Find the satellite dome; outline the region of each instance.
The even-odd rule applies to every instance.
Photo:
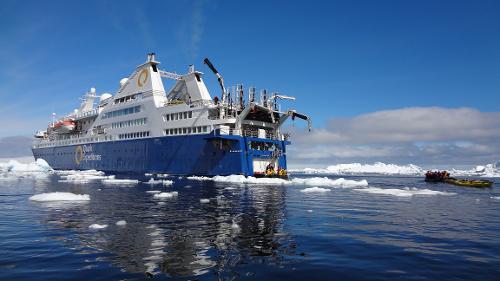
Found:
[[[124,78],[120,80],[120,87],[122,87],[128,80],[128,78]]]
[[[113,96],[109,93],[103,93],[100,97],[100,102],[101,102]]]

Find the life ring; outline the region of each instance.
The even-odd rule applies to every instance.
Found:
[[[148,76],[148,71],[147,69],[143,69],[140,73],[137,79],[137,84],[140,88],[141,87],[147,82]]]
[[[82,147],[81,146],[77,146],[75,150],[75,162],[78,166],[80,164],[83,159],[84,156]]]

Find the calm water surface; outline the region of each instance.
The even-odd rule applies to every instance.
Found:
[[[498,183],[491,189],[462,188],[441,184],[429,184],[416,177],[354,177],[355,180],[367,179],[370,187],[398,189],[406,187],[452,192],[456,195],[418,195],[407,197],[361,192],[352,188],[335,188],[325,193],[302,193],[302,185],[245,185],[173,178],[174,184],[168,187],[141,184],[132,187],[106,186],[100,183],[74,184],[58,182],[59,176],[52,175],[45,179],[0,180],[0,280],[138,280],[142,279],[215,280],[397,280],[498,280],[500,269],[500,195]],[[35,202],[27,199],[34,194],[56,191],[89,194],[92,200],[86,202],[52,203]],[[178,191],[178,197],[160,200],[145,191],[152,190]],[[110,225],[105,229],[93,230],[88,227],[94,223]],[[115,225],[118,220],[126,220],[126,226]],[[209,203],[200,203],[201,198],[211,199]]]

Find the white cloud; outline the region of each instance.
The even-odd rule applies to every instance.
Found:
[[[471,164],[482,161],[494,161],[500,159],[500,112],[483,112],[469,108],[414,107],[375,112],[361,115],[350,118],[334,118],[330,120],[325,128],[317,128],[311,133],[300,132],[296,130],[292,133],[293,144],[290,148],[289,158],[292,163],[324,164],[354,161],[387,161],[401,163],[414,163]]]

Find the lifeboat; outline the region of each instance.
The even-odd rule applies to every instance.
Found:
[[[54,124],[53,128],[56,132],[63,133],[68,133],[76,129],[76,123],[72,120],[60,120]]]

